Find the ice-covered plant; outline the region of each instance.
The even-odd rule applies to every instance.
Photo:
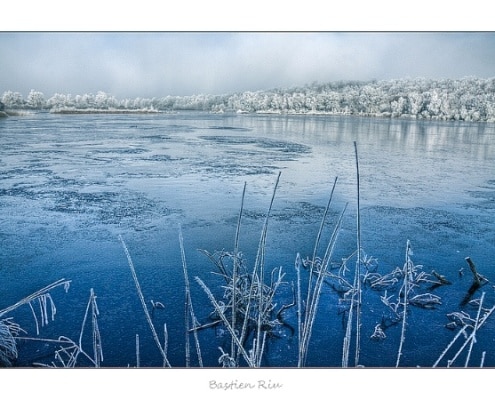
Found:
[[[17,347],[17,342],[21,337],[18,335],[23,332],[26,333],[18,324],[14,322],[13,317],[5,317],[10,313],[23,306],[27,306],[31,309],[36,328],[37,335],[39,335],[40,329],[40,323],[42,327],[54,320],[56,313],[56,307],[50,293],[54,289],[62,285],[67,293],[70,286],[70,281],[65,279],[60,279],[25,297],[12,305],[0,310],[0,365],[11,366],[18,356]]]

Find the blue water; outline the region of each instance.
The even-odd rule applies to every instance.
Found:
[[[0,272],[2,279],[0,310],[61,277],[72,281],[68,292],[56,288],[51,295],[58,309],[54,320],[40,330],[39,338],[56,338],[62,335],[78,340],[90,290],[96,291],[105,367],[136,366],[135,343],[139,334],[141,366],[160,366],[162,361],[147,324],[121,243],[120,234],[129,248],[146,301],[161,301],[166,309],[153,311],[153,320],[162,342],[165,323],[168,331],[168,357],[173,367],[185,366],[184,283],[179,241],[179,224],[182,229],[195,313],[200,322],[207,322],[213,306],[192,277],[198,276],[205,281],[220,300],[222,280],[214,273],[215,267],[199,249],[210,251],[232,251],[244,182],[247,186],[239,243],[247,265],[253,266],[262,226],[279,171],[281,175],[267,231],[266,268],[282,267],[288,284],[281,287],[277,306],[292,302],[290,282],[295,281],[294,262],[298,251],[302,257],[311,256],[318,228],[334,179],[338,179],[323,241],[328,240],[333,221],[348,202],[333,260],[337,263],[356,249],[357,181],[353,141],[358,143],[362,246],[366,253],[378,259],[378,271],[384,274],[403,264],[406,241],[410,240],[414,251],[413,260],[427,272],[438,271],[453,283],[434,290],[443,300],[435,310],[410,307],[401,366],[431,366],[457,332],[445,328],[448,313],[463,310],[475,316],[476,310],[459,305],[472,281],[465,259],[469,255],[489,282],[474,295],[478,298],[484,290],[486,307],[495,304],[493,262],[495,258],[495,227],[493,221],[495,202],[495,126],[491,124],[436,122],[324,116],[219,115],[196,113],[143,115],[59,115],[40,113],[0,120]],[[346,315],[339,312],[339,295],[325,284],[308,353],[307,366],[340,367]],[[395,366],[401,325],[389,327],[386,340],[378,342],[369,339],[385,310],[379,292],[366,288],[363,293],[363,317],[360,364],[371,367]],[[297,366],[297,338],[292,329],[281,326],[268,342],[264,366]],[[204,365],[218,367],[219,346],[230,347],[229,335],[219,327],[200,331]],[[18,365],[27,366],[35,362],[51,363],[53,346],[43,342],[20,341]],[[476,364],[485,350],[485,366],[495,366],[494,336],[495,322],[488,321],[479,332],[472,356]],[[30,309],[26,305],[11,314],[31,336],[37,336]],[[283,314],[293,329],[297,326],[296,310],[293,306]]]

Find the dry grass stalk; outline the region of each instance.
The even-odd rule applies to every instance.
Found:
[[[362,301],[361,276],[361,254],[362,250],[361,241],[361,237],[360,194],[360,181],[359,162],[357,144],[354,140],[355,157],[356,175],[357,201],[357,213],[356,215],[357,221],[356,225],[357,253],[355,277],[357,299],[356,308],[356,327],[355,350],[355,366],[359,365],[361,326],[361,307]]]
[[[164,348],[161,344],[156,331],[153,323],[142,292],[139,281],[137,277],[134,265],[129,251],[121,235],[119,235],[119,239],[122,245],[127,258],[128,262],[135,285],[137,290],[138,296],[141,302],[146,319],[151,330],[153,338],[163,358],[163,362],[164,366],[171,367],[169,362]]]
[[[481,359],[480,364],[480,368],[483,368],[484,367],[484,363],[486,354],[486,351],[484,351],[483,350]]]
[[[164,323],[164,338],[163,349],[166,355],[167,353],[168,355],[168,332],[166,323]],[[165,364],[165,360],[164,362],[164,366],[166,366]]]
[[[241,198],[241,203],[236,230],[234,244],[234,258],[232,276],[232,302],[234,308],[237,303],[237,295],[236,284],[239,271],[239,243],[241,223],[243,213],[246,190],[247,183],[244,182],[242,195]],[[231,355],[233,359],[236,359],[236,348],[235,341],[232,337],[231,342]],[[236,319],[237,313],[234,309],[232,315],[232,326],[235,327],[236,325]]]
[[[136,367],[139,368],[140,368],[140,347],[139,338],[139,334],[136,334],[135,340],[136,354]]]
[[[266,247],[266,242],[268,223],[279,183],[281,173],[279,172],[277,177],[269,207],[267,212],[263,226],[254,267],[253,272],[253,282],[259,281],[258,284],[252,288],[258,288],[258,315],[256,341],[253,349],[255,364],[260,367],[266,334],[262,336],[262,327],[263,317],[265,314],[266,307],[270,305],[270,303],[265,303],[263,290],[264,282],[265,255]],[[246,331],[243,326],[243,332],[247,332]],[[245,319],[245,324],[247,324],[247,319]],[[250,303],[249,302],[248,308],[249,310]]]
[[[195,328],[200,325],[197,321],[194,311],[190,291],[190,285],[185,254],[183,237],[181,228],[179,225],[179,239],[181,252],[181,256],[185,281],[185,329],[186,351],[186,367],[190,367],[190,343],[189,339],[190,329],[189,318],[191,318],[193,327]],[[198,359],[199,366],[203,368],[203,363],[197,329],[192,329],[195,342],[195,346]]]
[[[403,298],[402,319],[401,334],[399,346],[396,363],[396,368],[399,367],[400,359],[402,355],[402,350],[405,339],[405,334],[407,319],[407,311],[408,297],[411,286],[410,277],[412,273],[412,269],[414,265],[410,257],[411,253],[411,247],[410,242],[411,241],[407,240],[405,256],[404,271],[404,279],[402,287],[398,296]]]
[[[101,336],[98,324],[98,318],[99,312],[96,301],[96,296],[92,288],[90,291],[90,297],[87,306],[83,321],[79,338],[79,349],[82,349],[82,344],[85,326],[90,310],[91,310],[92,337],[93,351],[93,358],[92,360],[95,367],[100,367],[101,363],[103,360],[103,354],[102,349]]]
[[[477,331],[480,318],[480,314],[482,309],[483,299],[484,301],[485,292],[483,292],[480,300],[474,327],[473,329],[472,338],[470,339],[469,348],[464,367],[467,368],[469,363],[473,346],[476,340],[476,331]]]
[[[295,263],[296,274],[297,284],[297,301],[296,299],[297,307],[297,328],[298,350],[298,367],[302,367],[302,355],[301,351],[302,329],[302,313],[301,290],[301,271],[302,265],[301,257],[299,253],[297,253]]]
[[[354,308],[356,309],[355,324],[355,350],[354,365],[359,366],[361,334],[361,315],[362,293],[361,268],[363,264],[361,237],[361,221],[360,190],[360,180],[359,161],[357,143],[358,142],[354,141],[356,178],[356,198],[357,202],[356,223],[356,260],[354,278],[351,292],[351,296],[349,312],[343,344],[343,348],[342,367],[348,367],[349,363],[350,346],[352,331],[352,327],[354,316]]]

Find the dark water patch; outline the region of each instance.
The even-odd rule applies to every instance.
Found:
[[[488,180],[485,184],[480,187],[481,190],[472,190],[468,192],[471,196],[477,200],[475,203],[465,205],[468,208],[473,208],[483,210],[490,210],[494,208],[495,204],[495,180]]]
[[[49,178],[49,185],[54,188],[80,187],[96,187],[105,185],[105,182],[93,179],[92,180],[69,178],[57,175],[54,175]]]
[[[216,130],[237,131],[241,131],[245,132],[247,131],[251,131],[252,129],[240,127],[226,126],[211,126],[207,129]]]
[[[432,210],[421,208],[414,208],[416,209],[408,210],[411,216],[417,218],[417,222],[427,233],[437,233],[444,232],[447,234],[459,234],[465,227],[456,214],[447,211],[439,210]]]
[[[208,162],[206,163],[201,163],[196,165],[203,171],[211,175],[219,174],[223,176],[238,176],[261,175],[266,175],[273,174],[280,169],[275,166],[267,166],[245,165],[239,165],[238,163],[218,162],[216,163]]]
[[[70,188],[101,187],[106,183],[95,179],[91,180],[68,178],[57,175],[50,170],[41,170],[37,171],[44,173],[40,176],[33,175],[26,173],[30,171],[21,170],[31,179],[27,181],[22,180],[26,178],[22,172],[15,171],[14,176],[8,176],[3,179],[11,179],[18,178],[8,187],[0,188],[0,197],[16,197],[39,201],[56,198],[62,192]],[[31,172],[36,172],[35,170]]]
[[[225,131],[231,131],[248,132],[252,130],[252,129],[247,128],[243,128],[234,126],[209,126],[208,129],[218,130]]]
[[[247,137],[218,137],[204,136],[203,139],[219,144],[225,144],[229,146],[221,151],[222,155],[211,157],[198,159],[194,165],[209,174],[222,174],[232,176],[271,174],[280,170],[280,166],[274,165],[278,162],[283,162],[296,161],[301,155],[300,151],[307,151],[306,147],[289,144],[283,147],[278,143],[267,144],[267,140]],[[237,148],[230,147],[232,145],[241,146]],[[289,148],[295,151],[286,151]]]
[[[92,154],[141,154],[145,153],[150,151],[150,150],[143,148],[111,148],[109,149],[94,149],[87,153]]]
[[[21,176],[45,176],[49,175],[53,173],[51,169],[45,168],[32,168],[32,166],[27,166],[25,167],[18,167],[6,170],[0,176],[0,180],[7,179],[17,178]]]
[[[453,211],[423,208],[419,207],[408,209],[397,209],[393,207],[370,207],[362,210],[361,216],[363,245],[366,252],[378,258],[387,265],[394,265],[394,259],[407,240],[411,241],[414,253],[423,258],[424,263],[430,268],[442,271],[451,279],[457,277],[459,269],[466,269],[465,257],[471,256],[479,261],[480,273],[490,275],[490,279],[495,280],[495,276],[491,270],[492,260],[492,255],[495,251],[495,243],[493,239],[495,235],[495,227],[492,216],[478,213],[468,214],[460,214]]]
[[[219,144],[236,145],[254,144],[257,142],[256,138],[244,136],[209,136],[203,135],[198,137],[198,138]]]
[[[149,140],[153,142],[160,142],[170,140],[172,139],[172,136],[168,135],[160,134],[156,134],[158,135],[146,135],[141,137],[144,139],[145,139]]]
[[[280,222],[286,221],[288,224],[299,223],[311,225],[319,222],[323,216],[324,210],[326,208],[307,202],[299,202],[292,206],[281,209],[275,209],[271,214],[272,218]],[[340,214],[334,210],[329,210],[327,217],[327,220],[331,220]]]
[[[106,192],[104,191],[96,193],[82,193],[77,191],[63,190],[65,191],[53,192],[56,197],[55,198],[54,205],[45,207],[49,211],[53,211],[67,213],[91,213],[97,210],[101,210],[114,203],[116,198],[118,198],[118,194],[114,192]]]
[[[114,181],[114,183],[123,185],[127,182],[126,179],[149,179],[158,178],[158,179],[162,178],[164,179],[172,177],[177,177],[182,175],[184,173],[181,171],[167,171],[163,173],[145,172],[130,172],[114,173],[110,176],[114,179],[118,179]]]
[[[18,197],[27,199],[32,200],[39,200],[48,199],[53,196],[53,190],[32,190],[32,185],[26,185],[26,187],[20,187],[22,183],[13,187],[5,189],[0,188],[0,197]]]
[[[230,157],[238,159],[247,160],[254,160],[254,157],[258,157],[260,156],[260,152],[256,150],[248,149],[244,149],[240,152],[239,149],[226,149],[223,153],[229,157]]]
[[[40,159],[36,158],[32,158],[34,159],[29,160],[29,170],[33,171],[42,170],[46,170],[53,166],[49,161],[47,161],[47,158]]]
[[[415,230],[430,234],[442,232],[446,232],[450,234],[459,234],[464,232],[469,226],[474,216],[467,215],[463,218],[453,211],[420,207],[404,208],[400,208],[384,206],[367,207],[363,212],[363,216],[369,215],[370,217],[375,214],[376,221],[368,220],[368,224],[390,223],[400,225],[407,229]]]
[[[72,153],[68,150],[55,150],[50,148],[48,149],[35,149],[33,148],[32,150],[22,151],[17,152],[20,154],[37,155],[48,155],[50,156],[64,154],[68,154]]]
[[[163,154],[155,154],[155,155],[142,159],[145,160],[161,162],[166,162],[170,161],[179,160],[178,158],[173,157],[169,155]]]
[[[196,127],[192,125],[172,124],[168,124],[160,128],[162,128],[167,131],[171,131],[175,133],[183,133],[192,132],[196,130],[197,129]]]
[[[234,136],[199,136],[199,138],[219,144],[234,145],[254,145],[259,148],[288,153],[294,153],[303,154],[311,152],[311,147],[303,144],[288,141],[284,141],[260,137]]]
[[[107,191],[91,192],[91,193],[75,191],[62,191],[58,192],[54,192],[55,197],[53,203],[45,207],[45,211],[57,212],[67,214],[83,214],[90,218],[94,223],[111,224],[118,224],[124,221],[144,221],[148,220],[154,216],[165,216],[170,215],[173,211],[164,206],[159,202],[151,200],[144,195],[139,193],[128,191],[123,191],[115,192]]]
[[[281,208],[278,207],[271,210],[270,217],[270,221],[285,222],[290,225],[296,223],[305,223],[309,225],[322,219],[325,207],[303,201],[301,202],[297,202],[289,206]],[[266,218],[266,210],[246,208],[242,215],[249,219],[258,220]],[[326,218],[330,220],[340,213],[330,209]]]
[[[292,153],[303,154],[311,152],[311,148],[308,146],[299,143],[284,141],[264,139],[257,144],[263,148],[271,149],[282,152],[287,153]]]

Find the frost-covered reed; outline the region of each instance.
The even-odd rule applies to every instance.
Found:
[[[152,333],[153,338],[158,349],[163,359],[163,365],[171,368],[166,352],[165,346],[161,344],[160,340],[157,333],[146,303],[135,269],[131,256],[126,244],[123,239],[121,235],[119,235],[119,239],[122,245],[127,258],[128,264],[136,287],[137,293],[139,298],[147,321]]]

